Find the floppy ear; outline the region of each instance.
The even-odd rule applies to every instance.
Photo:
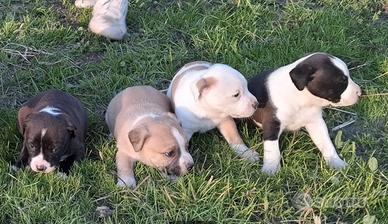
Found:
[[[201,96],[205,90],[212,86],[216,81],[216,79],[212,77],[207,77],[209,78],[202,78],[195,83],[192,89],[193,89],[193,92],[195,100],[198,100]]]
[[[147,127],[143,126],[139,127],[138,127],[130,131],[128,134],[129,141],[130,141],[135,151],[138,152],[141,150],[146,140],[150,135],[148,130]]]
[[[69,133],[72,138],[76,136],[76,132],[77,128],[73,125],[70,123],[69,125],[68,123],[67,129]]]
[[[23,134],[25,130],[26,124],[29,120],[29,118],[28,118],[31,114],[32,113],[32,109],[27,106],[22,106],[18,113],[18,118],[17,127],[20,133]]]
[[[298,64],[295,68],[290,71],[290,73],[289,73],[292,80],[292,81],[297,88],[297,89],[301,91],[302,90],[307,86],[308,82],[310,82],[313,78],[313,76],[312,76],[316,71],[316,69],[312,66],[308,64]]]
[[[66,123],[66,128],[72,138],[76,136],[76,133],[77,129],[75,125],[73,125],[73,124],[66,115],[65,117]]]

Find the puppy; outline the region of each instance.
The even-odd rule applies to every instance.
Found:
[[[251,92],[257,99],[259,103],[259,107],[252,117],[254,123],[263,128],[264,148],[264,163],[262,169],[263,173],[274,174],[280,167],[279,135],[285,130],[293,131],[305,127],[313,141],[321,152],[328,165],[332,168],[339,169],[343,168],[346,164],[338,155],[330,139],[327,127],[322,117],[322,108],[329,106],[337,107],[340,106],[349,106],[355,104],[361,95],[361,89],[350,77],[348,68],[344,62],[338,58],[324,53],[313,53],[290,64],[279,68],[273,71],[268,71],[252,78],[248,83],[248,87]]]
[[[173,79],[169,87],[167,95],[171,99],[174,109],[179,121],[180,121],[188,139],[196,132],[205,132],[217,127],[235,153],[239,156],[250,161],[257,161],[259,157],[257,153],[246,146],[242,140],[238,132],[233,118],[242,118],[252,116],[256,109],[258,104],[256,98],[247,90],[247,81],[238,71],[227,65],[221,64],[212,64],[208,62],[201,61],[197,61],[185,65],[179,70]]]
[[[35,172],[48,173],[53,171],[59,167],[59,171],[68,174],[73,163],[82,159],[85,153],[85,138],[87,127],[87,114],[85,109],[81,102],[69,94],[58,90],[48,90],[37,95],[23,104],[18,114],[18,129],[24,138],[19,161],[15,164],[18,168],[27,165]]]
[[[166,172],[174,178],[185,174],[192,169],[194,162],[187,150],[188,144],[183,131],[176,117],[171,111],[171,105],[169,100],[164,94],[149,86],[137,86],[135,87],[130,87],[122,91],[113,98],[108,106],[106,114],[106,122],[111,132],[116,140],[118,150],[116,156],[116,161],[118,178],[117,185],[134,188],[136,185],[133,168],[136,161],[140,161],[147,165]]]
[[[76,0],[75,5],[80,8],[86,8],[93,7],[92,17],[89,23],[89,29],[93,32],[97,34],[108,38],[114,40],[121,40],[127,32],[126,23],[126,17],[128,9],[128,0]]]

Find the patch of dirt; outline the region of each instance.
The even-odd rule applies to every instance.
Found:
[[[71,15],[67,9],[66,10],[65,6],[58,1],[52,3],[52,8],[56,11],[59,16],[59,21],[60,19],[61,24],[72,27],[73,28],[77,28],[80,26],[75,16]]]
[[[95,64],[100,63],[103,59],[103,53],[101,52],[91,52],[86,54],[81,57],[78,58],[75,62],[76,65],[81,66],[89,64]]]

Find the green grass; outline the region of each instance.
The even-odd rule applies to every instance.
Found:
[[[168,221],[213,221],[219,223],[251,222],[278,223],[313,222],[319,220],[323,223],[366,223],[374,217],[380,224],[388,221],[388,95],[388,56],[388,13],[382,9],[384,2],[375,0],[257,1],[242,0],[226,1],[135,0],[130,2],[127,19],[129,36],[121,42],[112,42],[89,33],[86,29],[92,10],[75,9],[72,0],[1,0],[0,11],[0,223],[164,223]],[[194,136],[190,147],[195,163],[194,171],[173,184],[155,170],[139,164],[135,170],[139,186],[136,190],[120,189],[115,186],[114,142],[108,139],[108,132],[101,115],[111,98],[119,91],[129,86],[147,84],[163,90],[181,65],[196,59],[229,64],[239,70],[248,78],[263,70],[287,64],[308,52],[325,51],[344,59],[351,68],[352,78],[361,85],[366,94],[358,104],[346,109],[358,114],[357,122],[343,130],[343,141],[337,141],[338,151],[350,166],[342,172],[329,170],[308,135],[302,131],[283,135],[281,145],[283,158],[281,171],[272,178],[260,173],[261,163],[251,164],[236,158],[217,131]],[[87,107],[90,119],[90,130],[87,139],[88,158],[74,168],[66,180],[54,174],[40,175],[27,170],[11,172],[8,164],[17,158],[22,140],[16,129],[16,115],[21,103],[39,92],[50,88],[58,88],[69,92],[79,98]],[[263,155],[262,132],[242,123],[239,127],[245,142]],[[325,118],[330,128],[349,118],[339,111],[325,110]],[[95,209],[100,206],[108,206],[112,211],[111,215],[101,219]],[[373,156],[378,162],[378,169],[374,170],[367,164]]]

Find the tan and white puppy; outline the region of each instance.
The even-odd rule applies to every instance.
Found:
[[[126,18],[128,7],[128,0],[76,0],[75,5],[80,8],[86,8],[93,7],[92,17],[89,23],[89,29],[93,32],[99,35],[104,36],[110,39],[117,40],[121,40],[127,32],[126,23]]]
[[[115,138],[118,150],[116,156],[116,161],[118,177],[117,186],[127,186],[132,188],[136,186],[136,182],[133,171],[135,162],[139,161],[147,165],[166,172],[174,178],[186,174],[193,166],[193,159],[187,150],[188,142],[176,116],[171,111],[171,104],[169,100],[164,94],[149,86],[138,86],[134,87],[130,87],[122,91],[112,99],[107,109],[105,117],[108,127]]]
[[[176,74],[171,83],[167,94],[171,100],[176,114],[185,132],[188,140],[196,132],[205,132],[217,127],[225,138],[230,146],[238,156],[251,161],[257,161],[259,158],[257,153],[246,146],[242,140],[238,132],[233,118],[243,118],[252,116],[256,109],[258,104],[256,98],[247,90],[247,82],[241,73],[229,66],[224,64],[212,64],[208,62],[201,61],[197,61],[185,65]]]

